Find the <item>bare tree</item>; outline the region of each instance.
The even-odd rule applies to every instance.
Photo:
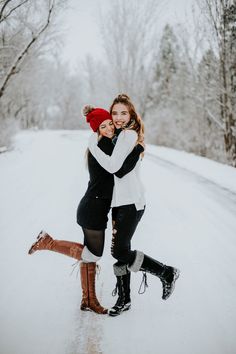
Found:
[[[5,0],[7,1],[3,1],[3,4],[0,10],[0,23],[7,19],[12,13],[20,7],[24,5],[25,3],[29,1],[30,0],[26,0],[19,2],[11,8],[5,13],[5,11],[10,2],[14,1],[12,0]]]
[[[64,7],[65,0],[36,0],[32,1],[24,0],[8,0],[4,1],[0,1],[0,145],[8,144],[10,141],[10,136],[15,132],[15,128],[26,128],[34,126],[42,126],[47,113],[45,107],[50,98],[46,96],[45,84],[47,76],[43,76],[47,71],[46,66],[50,66],[47,61],[42,61],[47,51],[47,57],[55,63],[54,52],[55,42],[57,38],[56,25],[57,13]]]
[[[220,98],[219,96],[219,101],[221,117],[224,127],[224,135],[225,147],[230,163],[236,168],[236,88],[236,11],[236,0],[202,0],[200,4],[205,12],[212,27],[212,31],[215,39],[217,54],[219,58]]]
[[[23,48],[19,51],[14,59],[10,65],[0,84],[0,98],[2,97],[9,81],[12,76],[17,73],[20,65],[26,56],[28,54],[30,49],[33,45],[40,37],[42,34],[48,27],[50,23],[53,9],[54,9],[55,4],[55,0],[53,0],[49,2],[47,18],[46,17],[45,23],[40,26],[40,28],[32,30],[32,33],[31,38],[28,39],[26,43],[24,43]],[[16,6],[9,10],[8,11],[7,16],[6,14],[4,18],[4,9],[5,11],[7,6],[10,2],[10,0],[6,1],[1,10],[1,17],[6,19],[9,15],[10,14],[17,10],[20,6],[24,5],[27,1],[24,1],[20,3]]]
[[[144,115],[148,99],[148,92],[151,84],[153,72],[153,63],[157,48],[157,24],[160,14],[160,9],[163,3],[162,1],[157,2],[152,0],[146,0],[142,2],[138,2],[134,0],[127,1],[123,0],[114,0],[111,5],[108,13],[103,14],[102,21],[102,29],[104,48],[107,56],[107,60],[109,71],[110,81],[113,83],[111,92],[127,92],[135,101],[139,109],[141,115]]]

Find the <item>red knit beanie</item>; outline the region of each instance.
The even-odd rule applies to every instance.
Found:
[[[82,111],[84,116],[86,116],[86,120],[90,125],[90,126],[94,132],[96,132],[103,121],[108,120],[106,119],[112,120],[112,118],[109,112],[104,109],[100,108],[95,108],[89,105],[85,105]]]

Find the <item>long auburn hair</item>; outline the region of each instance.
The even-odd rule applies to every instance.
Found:
[[[130,116],[130,122],[122,129],[131,129],[136,131],[138,135],[138,140],[143,140],[144,136],[144,124],[141,118],[136,111],[136,110],[132,102],[127,94],[119,94],[113,101],[111,106],[110,109],[110,114],[112,114],[112,112],[114,105],[120,103],[125,105],[128,109]]]

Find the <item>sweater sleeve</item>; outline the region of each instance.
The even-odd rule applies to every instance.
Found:
[[[132,151],[126,158],[122,166],[115,174],[116,177],[121,178],[133,170],[140,158],[140,154],[144,151],[144,147],[142,145],[138,144],[137,144]]]
[[[136,143],[137,139],[137,133],[133,130],[123,130],[119,135],[115,147],[111,156],[106,155],[97,145],[97,134],[93,134],[89,140],[89,149],[92,154],[101,166],[109,172],[114,173],[118,171],[121,167],[126,158],[133,149]]]

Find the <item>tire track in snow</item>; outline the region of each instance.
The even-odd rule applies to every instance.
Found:
[[[89,311],[80,311],[80,305],[79,303],[75,318],[76,327],[75,331],[76,331],[73,342],[69,345],[67,353],[69,354],[73,353],[74,354],[82,354],[86,353],[93,354],[102,354],[103,352],[101,348],[101,343],[103,335],[103,321],[107,319],[105,319],[106,315],[98,315]],[[103,299],[103,284],[100,285],[99,294],[97,294],[99,299]]]
[[[180,166],[179,165],[161,158],[152,153],[146,152],[145,154],[149,160],[153,161],[159,165],[174,171],[174,173],[178,172],[179,175],[184,175],[190,179],[194,179],[197,183],[199,189],[204,190],[204,192],[208,194],[218,202],[221,203],[226,201],[225,205],[232,213],[236,214],[236,193],[218,184],[213,181],[206,178],[197,173]]]

